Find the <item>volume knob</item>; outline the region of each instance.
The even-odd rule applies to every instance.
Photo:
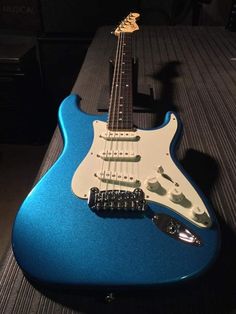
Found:
[[[178,187],[175,187],[171,190],[170,190],[168,194],[169,194],[169,198],[172,202],[177,203],[181,203],[184,198],[184,195]]]
[[[146,180],[146,188],[151,191],[155,191],[159,189],[161,186],[157,178],[155,177],[148,177]]]

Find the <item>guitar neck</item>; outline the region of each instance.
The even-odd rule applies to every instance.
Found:
[[[132,72],[132,33],[125,33],[121,32],[118,37],[115,62],[114,72],[113,76],[111,93],[110,98],[109,112],[108,125],[108,129],[113,130],[133,130],[133,95]]]

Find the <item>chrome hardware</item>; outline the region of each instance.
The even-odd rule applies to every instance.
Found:
[[[202,243],[200,239],[191,231],[183,224],[179,221],[168,215],[164,214],[157,214],[151,219],[154,223],[160,230],[176,240],[179,240],[187,244],[198,246],[202,245]]]
[[[113,293],[110,293],[105,297],[105,301],[108,303],[110,303],[114,301],[115,299],[114,294]]]
[[[122,190],[111,190],[99,191],[99,189],[93,186],[90,190],[88,201],[88,205],[93,211],[98,212],[107,212],[105,211],[114,212],[142,212],[146,211],[147,207],[146,202],[144,198],[144,193],[142,189],[136,188],[133,192]]]

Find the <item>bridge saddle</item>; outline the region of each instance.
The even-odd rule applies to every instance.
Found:
[[[147,207],[146,202],[144,198],[144,192],[138,188],[133,191],[117,190],[108,190],[100,191],[96,186],[90,189],[88,201],[88,205],[92,210],[96,212],[100,211],[117,212],[142,212],[146,211]]]

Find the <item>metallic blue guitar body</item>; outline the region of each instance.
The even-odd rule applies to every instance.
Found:
[[[27,276],[42,283],[69,286],[100,286],[104,287],[113,286],[150,286],[178,282],[195,277],[205,271],[214,260],[219,248],[219,236],[218,225],[214,215],[200,191],[195,187],[197,191],[207,208],[211,222],[211,227],[201,227],[169,207],[159,203],[147,200],[148,210],[141,215],[100,215],[89,208],[87,199],[79,197],[72,191],[72,179],[78,167],[86,157],[94,140],[94,131],[93,124],[94,120],[107,121],[107,115],[92,116],[82,112],[78,106],[78,100],[75,95],[71,95],[60,105],[59,116],[59,122],[64,141],[64,149],[59,158],[32,190],[22,205],[18,213],[13,227],[12,242],[13,250],[18,263]],[[176,222],[196,236],[200,243],[192,243],[173,237],[174,230],[168,233],[154,219],[162,215]],[[171,116],[178,120],[178,127],[170,144],[170,157],[175,163],[176,168],[183,172],[179,164],[174,158],[175,145],[180,134],[180,122],[174,113],[167,113],[164,124],[155,132],[161,132],[170,122]],[[155,147],[150,151],[155,155]]]

